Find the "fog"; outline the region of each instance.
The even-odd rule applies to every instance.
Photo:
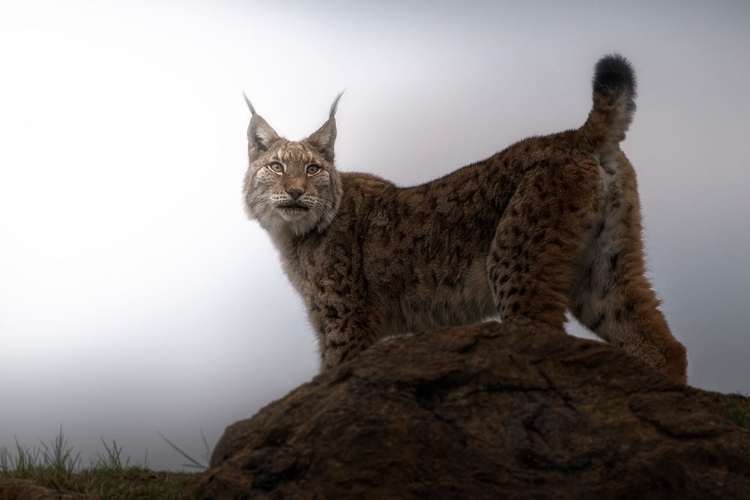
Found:
[[[320,127],[337,92],[346,89],[338,111],[337,163],[340,169],[371,172],[405,185],[424,182],[487,156],[524,137],[578,127],[591,106],[590,83],[594,63],[605,53],[620,52],[632,61],[639,79],[638,112],[623,147],[638,172],[650,274],[674,334],[688,348],[690,385],[725,392],[750,392],[750,270],[745,253],[750,246],[747,138],[750,126],[749,2],[378,2],[373,5],[353,2],[126,2],[5,1],[0,6],[0,387],[0,446],[33,445],[52,439],[61,427],[85,461],[114,439],[134,461],[159,469],[177,469],[184,460],[156,435],[158,430],[196,457],[202,456],[200,428],[213,445],[227,424],[249,416],[317,373],[317,350],[300,301],[284,277],[268,237],[242,210],[241,183],[247,161],[245,132],[249,116],[241,95],[245,90],[261,115],[282,135],[298,140]],[[588,335],[581,326],[569,324],[570,333]]]

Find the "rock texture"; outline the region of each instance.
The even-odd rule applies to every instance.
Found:
[[[678,385],[618,349],[602,343],[575,338],[539,325],[489,323],[382,341],[347,364],[323,374],[261,410],[255,417],[232,424],[214,449],[211,468],[183,498],[198,499],[491,499],[750,499],[750,432],[732,423],[718,395]]]

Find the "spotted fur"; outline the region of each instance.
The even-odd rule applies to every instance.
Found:
[[[249,167],[243,183],[247,214],[267,230],[279,252],[285,273],[303,298],[318,341],[323,367],[331,367],[354,357],[382,337],[470,323],[499,315],[504,321],[532,320],[563,329],[567,309],[600,337],[623,348],[679,382],[685,382],[687,361],[684,347],[672,336],[644,271],[640,213],[634,170],[619,147],[635,112],[635,75],[629,63],[619,55],[605,57],[596,65],[593,86],[593,109],[580,129],[523,140],[486,159],[419,186],[402,188],[371,174],[339,172],[334,165],[335,117],[339,96],[332,106],[328,121],[311,136],[298,142],[281,138],[247,101],[253,115],[248,130]]]

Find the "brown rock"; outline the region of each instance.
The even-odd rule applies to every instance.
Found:
[[[701,499],[750,499],[750,432],[732,423],[716,394],[675,384],[640,361],[607,344],[575,338],[538,325],[489,323],[382,341],[352,361],[319,376],[250,418],[231,425],[215,448],[209,469],[184,499],[432,499]]]

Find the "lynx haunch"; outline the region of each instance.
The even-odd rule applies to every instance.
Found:
[[[331,107],[329,118],[319,130],[300,142],[281,138],[247,101],[252,115],[248,130],[249,167],[244,180],[246,211],[268,232],[280,254],[284,270],[303,299],[318,340],[323,367],[331,367],[352,358],[382,337],[480,321],[498,314],[503,321],[537,321],[563,330],[567,310],[601,338],[620,347],[681,383],[686,381],[686,349],[672,336],[644,270],[640,211],[634,169],[620,148],[635,111],[635,75],[628,61],[619,55],[604,56],[595,67],[592,111],[579,129],[523,140],[488,158],[420,186],[403,188],[371,174],[339,172],[334,165],[335,115],[340,94]]]

